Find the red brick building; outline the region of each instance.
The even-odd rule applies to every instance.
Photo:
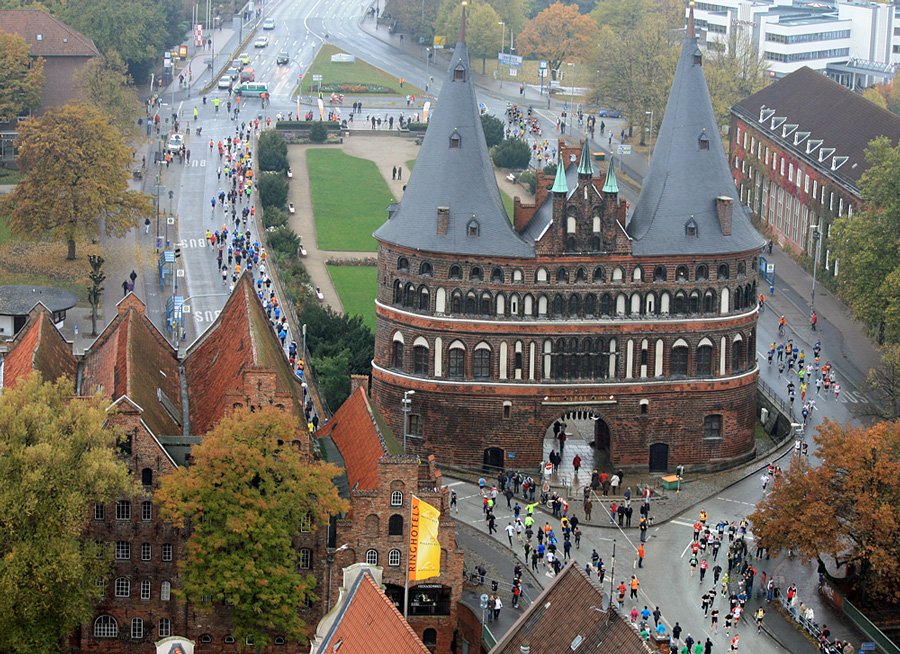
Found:
[[[821,226],[820,265],[838,275],[827,244],[830,226],[837,217],[854,213],[862,203],[859,182],[869,167],[864,153],[871,140],[886,135],[895,146],[900,140],[900,117],[873,103],[853,91],[805,66],[732,106],[729,140],[732,169],[740,199],[767,228],[772,238],[785,248],[815,256],[814,226]]]
[[[615,465],[662,471],[674,465],[726,464],[753,455],[756,401],[757,256],[764,240],[755,232],[743,207],[732,200],[736,192],[709,98],[692,22],[683,46],[666,111],[642,193],[630,216],[619,194],[614,167],[596,171],[587,147],[561,146],[561,164],[550,192],[539,191],[534,207],[516,203],[513,226],[505,215],[481,128],[463,29],[403,201],[389,209],[389,220],[374,233],[379,243],[373,398],[396,432],[402,433],[401,400],[412,389],[408,430],[413,451],[437,454],[441,461],[533,468],[550,453],[543,443],[548,428],[563,415],[594,418],[594,450]]]

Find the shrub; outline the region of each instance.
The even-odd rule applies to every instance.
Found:
[[[266,228],[275,228],[280,227],[286,224],[288,220],[287,214],[283,211],[276,207],[272,206],[263,211],[263,223]]]
[[[557,164],[549,164],[542,169],[543,174],[547,177],[554,178],[556,174],[557,170]]]
[[[529,190],[529,191],[533,196],[536,192],[536,173],[532,170],[526,170],[517,175],[517,181],[523,186]]]
[[[265,211],[270,207],[280,208],[285,206],[287,200],[288,188],[288,182],[283,174],[275,172],[266,172],[259,175],[259,199]]]
[[[318,121],[313,123],[310,127],[309,134],[309,141],[316,143],[323,143],[327,139],[328,129],[322,121]]]
[[[505,130],[503,122],[499,119],[492,115],[486,113],[481,115],[481,121],[486,143],[489,149],[501,143],[504,138]]]
[[[515,169],[523,169],[527,168],[532,154],[530,146],[524,141],[516,139],[506,139],[498,145],[493,147],[490,151],[492,160],[495,166],[500,168]]]
[[[297,252],[300,243],[300,239],[288,226],[284,225],[268,232],[268,239],[270,246],[276,254],[286,257],[293,257]]]
[[[275,130],[264,130],[259,138],[257,150],[260,170],[265,171],[284,171],[288,168],[287,153],[287,144],[282,134]]]

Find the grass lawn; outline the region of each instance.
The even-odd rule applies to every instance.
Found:
[[[375,86],[390,89],[375,93],[364,91],[354,92],[350,89],[344,91],[345,95],[404,96],[408,94],[416,96],[424,96],[424,91],[407,83],[401,88],[397,78],[357,58],[352,62],[332,62],[330,56],[344,52],[332,44],[324,44],[320,50],[308,72],[302,82],[302,94],[310,94],[312,86],[319,84],[312,81],[313,74],[322,75],[321,85],[339,84]]]
[[[376,251],[377,245],[372,233],[387,219],[387,208],[394,198],[373,161],[349,156],[338,149],[311,149],[306,152],[315,220],[318,247],[323,250]]]
[[[374,300],[377,294],[377,269],[373,266],[327,266],[328,271],[334,285],[340,297],[346,315],[361,315],[363,323],[375,331],[375,309]]]
[[[25,176],[18,170],[4,168],[0,168],[0,185],[11,185],[16,184]]]

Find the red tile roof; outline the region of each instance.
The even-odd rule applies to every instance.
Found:
[[[100,54],[92,40],[71,28],[41,9],[13,9],[9,10],[0,10],[0,31],[10,34],[18,34],[30,47],[32,56],[52,57],[61,56],[94,57]]]
[[[343,459],[350,489],[366,490],[376,488],[378,476],[378,460],[389,453],[375,420],[375,409],[372,405],[363,387],[359,387],[341,406],[327,424],[316,432],[317,439],[331,436]]]
[[[77,369],[77,361],[72,353],[70,344],[65,341],[50,320],[46,310],[39,306],[32,311],[27,325],[19,332],[3,362],[3,387],[13,387],[21,379],[34,370],[39,370],[44,380],[54,381],[61,377],[66,377],[74,383]]]
[[[363,572],[357,579],[335,621],[318,650],[322,653],[335,651],[341,654],[371,654],[375,652],[397,654],[428,654],[429,650],[424,645],[391,601],[376,584],[369,572]]]
[[[530,646],[530,654],[570,654],[574,651],[602,654],[647,654],[654,651],[645,643],[636,629],[616,610],[602,611],[604,593],[574,561],[569,563],[528,608],[489,654],[521,654],[522,645]]]
[[[293,394],[295,415],[302,415],[302,387],[295,375],[254,289],[251,277],[244,272],[217,319],[189,349],[184,361],[189,397],[191,434],[197,435],[207,432],[224,415],[226,392],[243,389],[243,372],[252,368],[266,368],[276,374],[276,391],[285,391]]]

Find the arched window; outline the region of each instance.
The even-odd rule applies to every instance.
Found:
[[[687,307],[687,298],[686,294],[682,291],[678,291],[674,296],[673,307],[673,313],[678,314],[682,314],[686,313]]]
[[[425,375],[428,375],[429,351],[427,345],[419,344],[414,345],[414,374]]]
[[[448,354],[448,376],[457,379],[463,378],[465,370],[465,349],[463,345],[460,341],[454,341],[450,346]]]
[[[558,294],[554,296],[552,307],[552,311],[553,315],[558,317],[562,315],[563,311],[563,300],[562,295]]]
[[[524,272],[520,269],[514,269],[512,276],[512,281],[515,283],[522,283],[524,280]]]
[[[499,267],[494,267],[491,274],[491,279],[492,283],[504,283],[504,275],[503,270]]]
[[[612,270],[612,277],[611,281],[614,283],[620,283],[624,281],[624,271],[621,267],[617,266]]]
[[[574,294],[570,296],[568,306],[568,315],[571,317],[578,317],[581,313],[581,301],[578,295]]]
[[[460,265],[451,265],[449,272],[449,278],[451,279],[458,280],[462,279],[462,271]]]
[[[473,371],[475,379],[489,379],[491,376],[491,352],[487,343],[481,343],[475,348],[473,363]]]
[[[737,372],[744,369],[744,344],[742,340],[736,340],[732,345],[732,371]]]
[[[153,482],[153,472],[151,468],[142,468],[142,485],[146,487],[152,486]]]
[[[644,299],[644,314],[649,315],[653,315],[657,313],[656,297],[654,293],[648,293]]]
[[[553,354],[551,362],[551,369],[550,376],[555,379],[561,379],[564,377],[566,369],[564,361],[565,361],[566,343],[565,339],[558,339],[553,345]]]
[[[462,297],[460,291],[454,291],[451,297],[451,313],[456,314],[460,314],[462,307]]]
[[[490,293],[484,292],[481,297],[480,302],[480,311],[481,315],[492,315],[492,297]]]
[[[395,280],[393,284],[393,304],[398,305],[402,304],[402,284],[399,280]]]
[[[536,270],[535,275],[535,283],[548,283],[548,273],[546,268],[541,267]]]
[[[206,644],[212,643],[212,636],[208,634],[204,634],[200,636],[200,642]]]
[[[470,280],[477,281],[483,281],[483,272],[482,268],[478,266],[471,267],[470,276]]]
[[[160,618],[157,626],[158,636],[161,637],[167,637],[171,636],[171,621],[167,618]]]
[[[602,267],[598,267],[593,270],[592,278],[594,283],[600,283],[605,281],[605,272]]]
[[[312,552],[309,548],[304,548],[299,551],[298,556],[298,567],[301,569],[310,569],[312,566]]]
[[[401,564],[402,556],[400,549],[393,549],[389,551],[388,565],[393,567],[397,567]]]
[[[93,628],[93,636],[99,638],[114,638],[118,636],[118,626],[116,621],[111,615],[101,615],[95,620]]]
[[[704,339],[698,348],[697,353],[697,376],[710,376],[712,373],[712,346],[708,339]]]
[[[366,553],[365,557],[367,565],[373,565],[373,566],[378,564],[378,551],[374,549],[369,549]]]
[[[276,636],[273,641],[275,646],[281,646],[285,645],[285,638],[282,636]]]
[[[698,290],[694,290],[690,292],[689,301],[689,313],[700,313],[700,294]]]
[[[573,236],[569,236],[566,240],[566,250],[570,252],[574,252],[577,246],[576,244],[576,240]]]
[[[131,581],[126,577],[117,577],[114,583],[115,598],[126,598],[130,597],[130,591]]]
[[[171,598],[171,583],[168,581],[161,582],[160,599],[163,601],[169,601]]]
[[[394,535],[394,536],[403,534],[403,517],[398,514],[394,514],[389,518],[388,529],[388,535]]]
[[[580,284],[586,282],[586,273],[584,267],[579,267],[576,272],[575,278],[575,282]]]
[[[396,490],[391,492],[391,507],[403,506],[403,491]]]
[[[607,316],[611,315],[612,311],[612,297],[610,293],[605,293],[601,295],[600,306],[600,314]]]
[[[144,624],[143,619],[136,617],[131,620],[131,639],[142,639],[144,635]]]
[[[427,262],[421,262],[420,266],[419,274],[422,276],[433,277],[433,268],[431,263]]]
[[[400,257],[398,260],[397,269],[400,271],[408,272],[409,268],[409,260],[405,257]]]
[[[594,316],[596,311],[596,298],[594,294],[589,294],[585,296],[584,307],[584,314],[587,316]]]
[[[746,265],[743,261],[738,263],[738,276],[741,277],[746,275]]]
[[[709,276],[708,268],[705,264],[697,265],[695,276],[697,281],[704,281],[708,280]]]
[[[738,286],[735,290],[734,295],[734,306],[735,310],[740,310],[744,308],[744,298],[743,291],[742,287]]]
[[[435,628],[429,628],[424,630],[422,639],[423,643],[426,647],[436,647],[437,643],[437,632]]]
[[[715,313],[717,306],[717,295],[715,291],[711,289],[709,289],[704,293],[703,310],[704,313]]]
[[[633,270],[632,274],[633,282],[638,283],[643,282],[643,271],[641,266],[636,266]]]
[[[465,313],[468,315],[475,315],[477,312],[477,306],[476,297],[473,292],[469,292],[466,297],[465,306]]]
[[[674,377],[676,375],[685,376],[688,374],[688,368],[689,352],[687,343],[680,339],[676,343],[672,350],[671,361],[671,373]]]
[[[523,299],[523,316],[532,316],[534,313],[534,297],[530,294],[526,294]]]
[[[392,367],[399,370],[403,370],[404,344],[402,341],[396,340],[393,343]]]
[[[537,308],[537,312],[539,316],[543,316],[547,315],[548,309],[548,299],[546,295],[540,295],[538,298]]]
[[[569,279],[568,269],[562,267],[557,270],[556,277],[557,283],[568,283]]]
[[[406,284],[404,290],[403,305],[407,307],[414,307],[416,304],[416,290],[414,285],[411,282]]]
[[[654,271],[653,282],[661,282],[667,281],[667,269],[663,266],[655,266]]]
[[[495,305],[496,309],[495,313],[499,316],[503,316],[507,315],[507,307],[505,295],[499,292],[496,297],[496,303]]]
[[[717,275],[718,280],[725,280],[729,279],[729,266],[723,263],[718,266],[718,270]]]
[[[571,235],[576,233],[577,221],[574,215],[570,215],[567,217],[566,228],[566,233]]]
[[[687,266],[681,265],[676,268],[676,282],[688,282],[688,270]]]
[[[419,307],[418,307],[420,311],[429,311],[430,307],[430,294],[429,289],[425,286],[421,286],[419,290]]]

